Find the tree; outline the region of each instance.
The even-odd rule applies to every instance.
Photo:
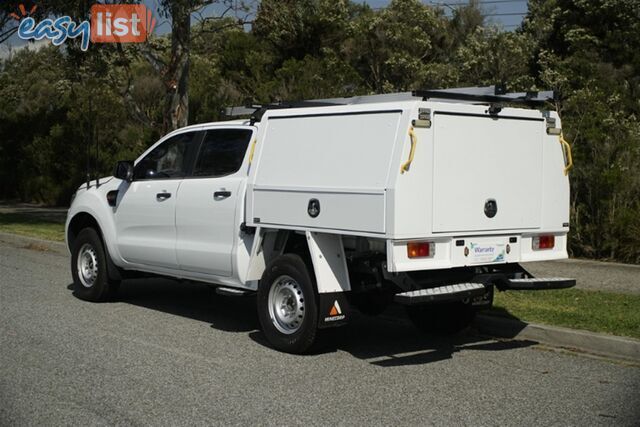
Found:
[[[532,61],[533,50],[531,40],[527,35],[514,32],[504,32],[494,27],[478,27],[474,32],[469,34],[465,40],[456,51],[454,59],[458,66],[459,84],[463,86],[485,86],[500,83],[508,84],[508,90],[529,90],[535,85],[535,81],[529,74],[529,68]]]
[[[161,12],[164,17],[171,19],[170,51],[167,59],[149,49],[147,44],[142,46],[143,53],[160,76],[165,88],[163,115],[163,132],[165,133],[188,124],[189,116],[189,75],[192,38],[192,16],[198,15],[201,27],[198,35],[222,30],[226,26],[211,26],[210,22],[223,20],[231,13],[244,13],[244,16],[229,24],[241,27],[249,22],[249,13],[250,9],[244,2],[235,0],[163,0]],[[201,14],[202,9],[213,4],[224,8],[219,14],[205,17]]]
[[[532,69],[540,84],[558,91],[560,98],[557,108],[563,119],[563,130],[568,139],[572,142],[576,166],[572,172],[571,187],[572,224],[571,249],[575,255],[640,262],[640,174],[637,166],[640,162],[640,53],[640,3],[636,0],[538,0],[530,2],[530,13],[523,23],[523,32],[535,40],[535,61]]]
[[[388,7],[380,11],[370,10],[358,16],[354,24],[355,28],[351,48],[358,71],[363,75],[371,91],[378,93],[429,87],[433,84],[433,75],[430,68],[427,64],[440,62],[446,54],[447,39],[446,22],[443,11],[423,4],[417,0],[392,0]]]

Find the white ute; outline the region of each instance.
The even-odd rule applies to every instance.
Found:
[[[118,162],[114,175],[79,187],[68,213],[66,232],[76,296],[93,302],[112,298],[121,280],[142,275],[159,275],[215,284],[219,293],[229,295],[257,294],[257,309],[263,333],[274,348],[295,354],[310,350],[319,329],[343,325],[349,320],[351,306],[366,314],[377,314],[393,301],[406,306],[411,321],[428,332],[454,332],[468,325],[478,310],[491,307],[494,289],[503,290],[567,288],[576,284],[574,279],[534,278],[517,263],[567,258],[567,235],[569,228],[569,191],[570,147],[562,137],[560,120],[555,112],[544,110],[549,93],[499,94],[493,87],[390,94],[229,109],[229,114],[250,114],[251,119],[189,126],[166,135],[134,161]],[[519,103],[531,108],[512,108]]]

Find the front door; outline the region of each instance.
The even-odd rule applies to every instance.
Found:
[[[247,178],[246,153],[253,130],[246,127],[207,129],[191,177],[183,181],[180,187],[176,215],[177,241],[176,247],[178,262],[182,270],[226,277],[233,275],[232,264],[234,245],[239,234],[239,213],[242,208],[244,188]]]
[[[178,192],[183,179],[189,172],[201,132],[184,132],[169,138],[158,145],[136,164],[134,171],[134,179],[118,196],[118,203],[114,213],[117,232],[117,242],[120,253],[124,260],[131,263],[174,269],[178,267],[175,248],[176,239],[175,215]]]

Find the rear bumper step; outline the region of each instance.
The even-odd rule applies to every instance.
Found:
[[[484,284],[478,283],[462,283],[425,289],[416,290],[400,293],[395,295],[394,300],[398,303],[405,305],[409,305],[422,304],[434,302],[457,301],[467,298],[472,298],[484,295],[488,291]]]
[[[521,278],[517,279],[509,279],[505,285],[501,286],[501,290],[534,290],[557,289],[561,289],[574,287],[576,284],[576,280],[568,278]]]
[[[481,283],[462,283],[425,289],[409,291],[396,294],[394,297],[395,302],[405,305],[411,305],[453,301],[459,301],[468,298],[475,298],[484,296],[490,289],[490,285],[486,285]],[[497,285],[499,289],[504,291],[511,290],[534,290],[561,289],[574,287],[576,283],[576,279],[564,278],[518,278],[516,279],[508,279],[500,281]]]

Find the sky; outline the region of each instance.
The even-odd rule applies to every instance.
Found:
[[[521,22],[527,11],[527,0],[479,0],[480,5],[486,17],[488,23],[496,24],[508,31],[514,30]],[[157,15],[157,11],[160,4],[160,0],[144,0],[145,5],[154,12],[158,21],[155,31],[156,34],[164,34],[170,31],[170,23]],[[450,14],[453,9],[468,2],[464,0],[422,0],[423,3],[441,7],[445,10],[445,13]],[[9,53],[9,48],[19,49],[27,43],[15,35],[0,46],[0,58],[6,57]],[[363,3],[367,3],[373,8],[381,8],[385,7],[389,4],[390,0],[359,0]],[[220,12],[220,5],[210,5],[201,12],[205,16]],[[48,44],[47,39],[40,42],[32,43],[30,47],[34,48]]]

